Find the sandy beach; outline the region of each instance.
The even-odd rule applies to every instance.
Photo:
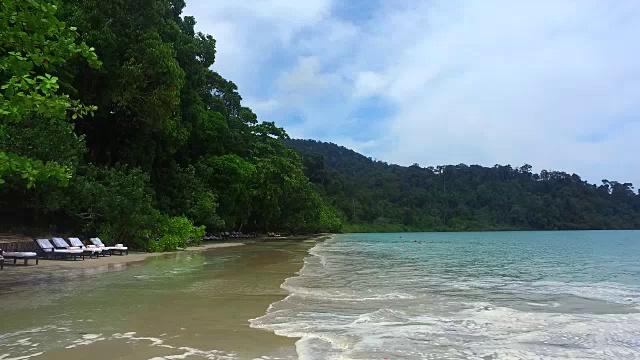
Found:
[[[12,261],[6,260],[6,268],[9,273],[19,272],[21,274],[34,274],[43,271],[50,271],[54,269],[66,270],[67,269],[87,269],[105,266],[139,262],[150,258],[170,255],[181,252],[200,251],[205,251],[215,249],[238,246],[246,244],[242,242],[221,242],[219,243],[209,243],[198,246],[188,247],[175,252],[161,253],[151,253],[130,251],[128,255],[117,255],[94,258],[87,257],[84,261],[79,260],[75,261],[71,260],[54,260],[40,259],[39,263],[36,267],[34,261],[30,260],[28,266],[23,266],[22,261],[18,261],[17,265],[13,265]]]
[[[285,279],[299,272],[308,251],[320,238],[302,239],[280,239],[210,244],[169,254],[134,254],[81,261],[43,261],[37,266],[9,266],[7,271],[0,273],[0,308],[14,311],[5,311],[0,327],[0,358],[18,358],[32,356],[49,359],[84,359],[89,352],[94,359],[168,359],[180,356],[196,359],[246,359],[267,358],[296,359],[295,339],[278,336],[269,331],[251,328],[248,320],[264,315],[269,305],[284,298],[288,293],[279,287]]]

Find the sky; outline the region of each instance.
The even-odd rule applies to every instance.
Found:
[[[497,164],[532,165],[535,172],[544,169],[577,173],[590,182],[599,184],[604,179],[640,184],[640,136],[640,0],[539,0],[533,1],[485,0],[241,0],[227,1],[188,0],[184,15],[196,16],[196,30],[213,35],[217,42],[216,63],[211,68],[238,85],[245,106],[252,108],[261,121],[274,121],[293,137],[333,142],[382,161],[404,165],[432,166],[463,163],[490,166]]]

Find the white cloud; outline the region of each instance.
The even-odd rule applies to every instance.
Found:
[[[239,84],[240,88],[250,91],[259,86],[255,81],[275,49],[290,47],[293,36],[306,29],[316,26],[330,15],[333,0],[259,0],[225,1],[188,0],[184,15],[195,16],[197,23],[196,30],[213,35],[217,42],[217,53],[214,69]]]
[[[243,101],[243,106],[246,106],[252,109],[256,113],[262,113],[271,112],[277,109],[281,106],[280,102],[274,99],[265,100],[249,99],[245,98]]]
[[[189,11],[195,14],[201,30],[212,33],[218,40],[217,70],[236,82],[262,119],[287,123],[287,113],[303,117],[286,127],[291,135],[334,141],[364,151],[367,155],[403,164],[479,163],[483,165],[531,163],[537,169],[548,168],[576,172],[595,182],[603,177],[640,182],[640,161],[634,155],[640,148],[634,137],[640,112],[640,43],[636,40],[640,29],[640,7],[635,0],[605,2],[598,0],[547,0],[532,2],[500,0],[447,0],[383,2],[368,20],[351,21],[332,13],[335,4],[331,0],[295,1],[241,1],[211,4],[202,0],[189,0]],[[356,110],[375,98],[394,108],[386,118],[376,118],[375,127]],[[379,129],[378,134],[361,135],[372,128]],[[352,131],[361,122],[361,131]]]
[[[328,84],[328,76],[321,73],[319,57],[311,56],[313,57],[303,57],[299,58],[297,63],[293,69],[286,71],[281,75],[278,83],[280,90],[286,93],[297,94],[301,92],[306,95],[310,95],[324,89]]]
[[[364,97],[376,95],[384,89],[387,85],[386,81],[383,77],[378,74],[374,72],[368,71],[358,72],[355,83],[355,95]]]
[[[592,180],[613,169],[607,163],[621,148],[607,142],[586,146],[575,140],[584,134],[602,128],[602,124],[618,121],[628,111],[638,111],[638,94],[640,90],[640,66],[634,59],[640,54],[640,47],[634,39],[640,30],[640,8],[632,1],[616,2],[617,6],[595,1],[527,2],[487,1],[434,1],[393,15],[379,24],[377,39],[398,39],[374,51],[385,58],[385,69],[381,76],[392,80],[384,92],[401,109],[390,122],[395,144],[385,156],[389,160],[405,164],[416,162],[423,164],[452,163],[510,163],[516,165],[528,162],[539,168],[552,168],[585,174]],[[626,152],[637,151],[638,145],[628,143]],[[628,172],[627,177],[640,178],[640,174]],[[627,159],[636,167],[639,160]]]

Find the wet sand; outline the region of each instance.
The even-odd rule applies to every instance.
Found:
[[[269,331],[250,328],[249,320],[263,315],[270,304],[284,298],[288,293],[279,287],[285,279],[294,275],[302,267],[304,258],[319,239],[297,240],[278,239],[253,242],[239,246],[235,243],[215,247],[216,251],[185,251],[175,254],[149,257],[135,261],[105,263],[89,267],[70,262],[63,268],[48,261],[21,273],[20,280],[15,277],[18,269],[11,269],[11,281],[7,283],[5,274],[0,274],[0,309],[4,310],[0,327],[0,359],[29,356],[46,359],[85,359],[89,353],[93,359],[166,359],[177,358],[200,359],[296,359],[295,339],[277,336]],[[76,263],[89,263],[103,260],[92,259]],[[113,256],[114,260],[123,261],[126,257]]]

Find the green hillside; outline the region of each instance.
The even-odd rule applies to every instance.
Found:
[[[508,165],[489,167],[462,164],[423,168],[417,165],[406,167],[375,161],[351,150],[334,144],[309,140],[287,140],[286,145],[299,151],[302,156],[306,174],[333,206],[339,209],[349,225],[345,226],[346,231],[458,230],[525,229],[547,230],[562,229],[640,229],[640,195],[634,193],[632,184],[605,180],[598,186],[588,183],[575,174],[543,170],[538,174],[532,172],[530,166],[513,167]]]

